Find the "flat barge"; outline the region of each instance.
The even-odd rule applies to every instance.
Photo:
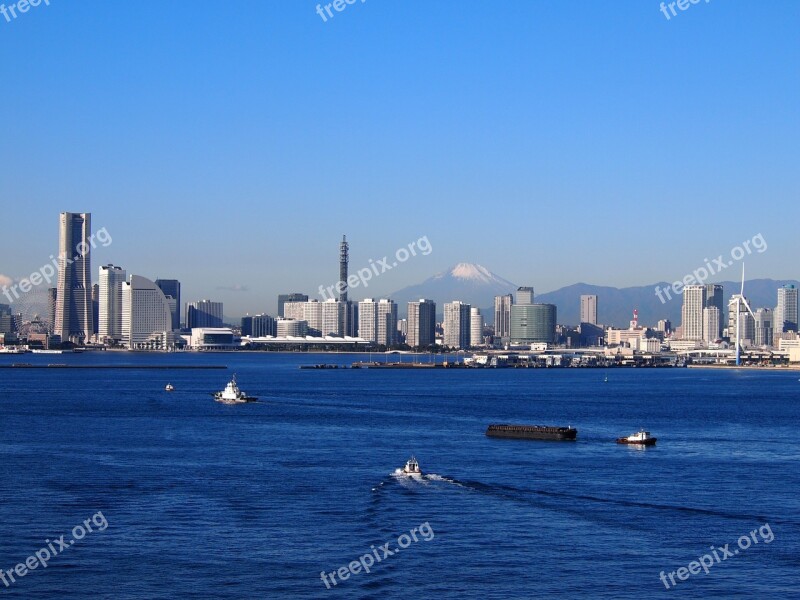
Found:
[[[575,441],[577,434],[577,429],[570,427],[559,427],[553,426],[531,425],[491,424],[486,431],[486,435],[490,437],[497,437],[518,439],[539,440],[570,441]]]

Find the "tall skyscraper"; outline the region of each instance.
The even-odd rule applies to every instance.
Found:
[[[510,323],[511,307],[513,304],[513,295],[511,294],[494,296],[494,322],[495,338],[498,339],[508,338],[510,335]]]
[[[413,348],[419,348],[424,349],[435,345],[436,303],[431,300],[421,299],[417,301],[408,302],[407,344]]]
[[[122,290],[127,278],[126,271],[120,267],[110,264],[99,267],[98,336],[100,343],[109,340],[118,341],[122,339]]]
[[[390,347],[397,344],[397,305],[391,299],[381,299],[377,302],[373,299],[365,299],[359,303],[358,311],[359,321],[359,336],[365,340]]]
[[[57,294],[57,288],[49,288],[47,296],[48,300],[48,333],[53,334],[55,325],[56,306]]]
[[[65,212],[60,214],[59,243],[59,261],[54,332],[61,337],[62,341],[70,341],[80,344],[87,342],[94,335],[92,309],[91,284],[91,215],[87,213],[71,213]]]
[[[339,294],[339,301],[343,302],[347,302],[348,298],[347,287],[349,256],[349,245],[346,240],[346,236],[343,235],[342,241],[340,244],[339,264],[340,262],[339,275],[339,286],[342,290]]]
[[[516,299],[516,303],[522,305],[529,305],[534,303],[534,291],[533,287],[519,287],[517,291]]]
[[[300,293],[290,293],[288,294],[280,294],[278,297],[278,317],[285,317],[284,311],[284,307],[287,302],[308,302],[308,295]]]
[[[797,333],[798,329],[798,289],[793,285],[784,285],[778,289],[778,296],[777,305],[775,311],[775,334],[792,331]]]
[[[162,291],[167,299],[171,311],[172,319],[172,330],[178,330],[181,326],[180,312],[181,306],[181,285],[178,280],[170,279],[156,279],[155,283]]]
[[[720,339],[722,335],[723,313],[724,308],[723,299],[723,286],[716,284],[707,284],[705,285],[690,285],[684,287],[682,313],[682,321],[683,339],[693,341],[706,341]],[[704,309],[712,307],[718,309],[720,318],[716,331],[704,331],[707,324],[704,319]]]
[[[344,336],[345,312],[346,302],[340,301],[330,298],[321,304],[322,313],[321,326],[321,336]]]
[[[166,339],[172,327],[172,317],[167,300],[160,288],[153,282],[141,276],[131,275],[129,281],[122,284],[122,343],[129,348],[163,348],[166,344]]]
[[[595,325],[597,324],[597,313],[598,295],[581,295],[580,300],[581,300],[580,315],[580,322]]]
[[[470,341],[471,315],[471,305],[458,301],[444,304],[444,319],[443,324],[444,334],[444,338],[443,342],[445,347],[464,349],[469,347]]]
[[[472,307],[470,313],[470,347],[476,347],[481,345],[484,343],[483,336],[483,327],[484,325],[482,316],[479,308]]]
[[[206,300],[195,302],[187,303],[186,314],[186,324],[187,328],[218,328],[223,326],[223,303]],[[172,324],[172,316],[170,312],[170,331]],[[168,308],[170,303],[167,303]]]

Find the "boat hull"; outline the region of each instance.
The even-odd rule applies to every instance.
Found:
[[[564,441],[574,441],[577,436],[577,429],[569,427],[557,427],[549,426],[494,424],[487,428],[486,435],[492,437],[533,440]]]

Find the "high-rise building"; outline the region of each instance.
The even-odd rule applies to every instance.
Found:
[[[122,284],[122,343],[127,347],[132,349],[141,348],[163,348],[172,329],[172,317],[167,300],[160,288],[152,281],[141,276],[131,275],[129,281]]]
[[[322,335],[323,323],[322,303],[315,299],[303,303],[303,318],[308,324],[309,335],[317,336]]]
[[[470,313],[470,347],[476,347],[481,345],[484,343],[483,334],[484,325],[482,316],[479,308],[472,307]]]
[[[778,289],[778,296],[777,305],[775,311],[775,334],[792,331],[798,332],[798,289],[793,285],[784,285]]]
[[[768,308],[760,308],[755,311],[755,346],[773,346],[774,311]]]
[[[510,337],[512,342],[525,344],[532,343],[555,343],[556,337],[556,323],[557,313],[556,306],[551,304],[534,304],[524,305],[514,304],[511,311],[511,330]]]
[[[366,299],[359,302],[358,314],[359,318],[359,336],[367,341],[386,346],[397,345],[397,305],[391,299],[381,299],[377,302],[373,299]]]
[[[343,336],[345,327],[345,312],[346,302],[336,300],[332,298],[328,298],[325,302],[321,303],[321,326],[320,330],[322,336]]]
[[[307,302],[309,298],[306,294],[298,293],[291,293],[287,294],[280,294],[278,297],[278,317],[285,317],[284,311],[284,307],[287,302]]]
[[[580,320],[581,323],[587,323],[595,325],[597,324],[597,313],[598,295],[581,295]]]
[[[99,284],[92,284],[92,328],[96,335],[98,329],[99,319]]]
[[[359,337],[369,342],[377,342],[377,304],[371,297],[358,302],[359,333]]]
[[[468,348],[470,344],[471,314],[471,305],[458,301],[454,301],[449,303],[444,304],[444,320],[443,324],[444,334],[444,338],[443,343],[445,347],[464,349]]]
[[[511,307],[513,304],[513,295],[510,294],[494,296],[494,333],[496,340],[510,337],[510,323]]]
[[[708,343],[712,343],[720,339],[719,334],[720,324],[722,320],[722,312],[715,306],[708,306],[703,309],[703,340]]]
[[[0,304],[0,344],[3,340],[3,334],[13,333],[14,329],[14,324],[12,312],[10,306],[5,304]]]
[[[305,337],[308,333],[308,325],[305,321],[291,318],[278,318],[276,322],[277,337]]]
[[[662,332],[668,334],[672,333],[672,325],[670,320],[662,319],[657,322],[656,331]]]
[[[127,278],[127,272],[120,267],[110,264],[99,267],[99,297],[98,320],[98,336],[100,343],[109,340],[118,341],[122,339],[122,290]]]
[[[223,325],[223,303],[206,300],[195,302],[187,303],[186,314],[186,325],[188,329],[197,328],[221,328]],[[170,312],[170,330],[172,326],[172,316]]]
[[[723,289],[721,285],[714,284],[684,286],[682,313],[683,340],[698,341],[716,340],[722,337],[722,318],[724,306],[723,301]],[[714,307],[719,310],[720,320],[716,331],[704,331],[704,308]]]
[[[178,330],[181,326],[180,312],[181,304],[181,285],[178,280],[170,279],[156,279],[155,283],[162,291],[167,299],[171,311],[172,319],[172,330]]]
[[[526,305],[530,305],[534,303],[534,291],[533,287],[520,287],[517,289],[516,302],[517,304]]]
[[[377,309],[376,314],[377,344],[389,347],[397,344],[397,305],[393,300],[387,299],[380,299],[377,304]]]
[[[94,334],[92,311],[91,284],[91,215],[87,213],[71,213],[65,212],[60,214],[59,243],[59,253],[58,258],[59,266],[54,331],[64,342],[69,341],[80,344],[89,341]]]
[[[406,343],[413,348],[418,348],[422,349],[431,347],[435,345],[436,305],[434,301],[426,299],[421,299],[417,301],[408,302],[408,315],[407,338]]]
[[[397,344],[405,344],[407,339],[408,327],[408,319],[398,319],[397,324]]]
[[[345,326],[344,336],[357,337],[358,335],[359,316],[358,309],[358,302],[349,300],[344,305],[345,317],[344,328]]]

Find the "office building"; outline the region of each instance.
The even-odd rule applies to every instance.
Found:
[[[57,288],[49,288],[47,292],[48,316],[47,315],[48,334],[54,334],[57,297]]]
[[[580,308],[580,322],[595,325],[597,325],[597,309],[598,299],[597,295],[581,295],[580,299],[581,303]]]
[[[167,300],[160,288],[152,281],[141,276],[131,275],[129,281],[122,283],[122,328],[121,343],[130,349],[146,349],[165,348],[168,344],[172,327],[172,317]]]
[[[397,345],[397,306],[395,302],[389,299],[380,299],[377,304],[376,316],[377,344],[389,347]]]
[[[511,294],[494,296],[494,335],[497,340],[509,338],[510,334],[510,323],[511,307],[513,304],[513,295]]]
[[[180,311],[181,305],[181,285],[178,280],[170,279],[156,279],[155,283],[162,291],[167,299],[171,311],[172,319],[172,329],[178,331],[181,327]]]
[[[298,293],[290,293],[288,294],[280,294],[278,297],[278,317],[284,317],[289,316],[284,314],[284,307],[287,302],[307,302],[309,298],[306,294]]]
[[[556,339],[556,319],[557,315],[556,306],[551,304],[530,304],[526,305],[514,304],[511,311],[511,329],[510,336],[512,343],[526,344],[535,343],[543,343],[554,344]]]
[[[199,328],[222,328],[223,324],[223,303],[206,300],[195,302],[187,303],[186,314],[186,326],[188,329]],[[170,312],[170,330],[172,326],[172,316]]]
[[[780,338],[779,334],[791,331],[798,332],[798,289],[793,285],[785,285],[778,289],[777,305],[774,312],[774,334]]]
[[[3,340],[3,334],[14,333],[14,326],[13,317],[10,306],[5,304],[0,304],[0,344]]]
[[[443,324],[444,336],[443,343],[445,347],[463,349],[469,348],[470,342],[471,318],[471,305],[458,301],[444,304],[444,319]]]
[[[277,337],[298,337],[303,338],[308,335],[308,326],[307,321],[289,318],[278,318],[276,322]]]
[[[421,299],[417,301],[408,302],[408,315],[407,338],[406,343],[413,348],[423,349],[435,346],[436,309],[436,305],[434,301],[426,299]]]
[[[87,213],[71,213],[65,212],[60,214],[59,243],[58,261],[59,265],[54,331],[65,342],[70,341],[77,344],[82,344],[90,340],[94,334],[93,323],[91,289],[91,215]]]
[[[126,281],[127,275],[126,271],[120,267],[111,264],[100,266],[99,271],[98,342],[117,341],[122,340],[122,295],[123,285]]]
[[[343,336],[345,331],[345,312],[346,302],[336,300],[332,298],[330,298],[321,304],[321,321],[320,332],[322,336]]]

